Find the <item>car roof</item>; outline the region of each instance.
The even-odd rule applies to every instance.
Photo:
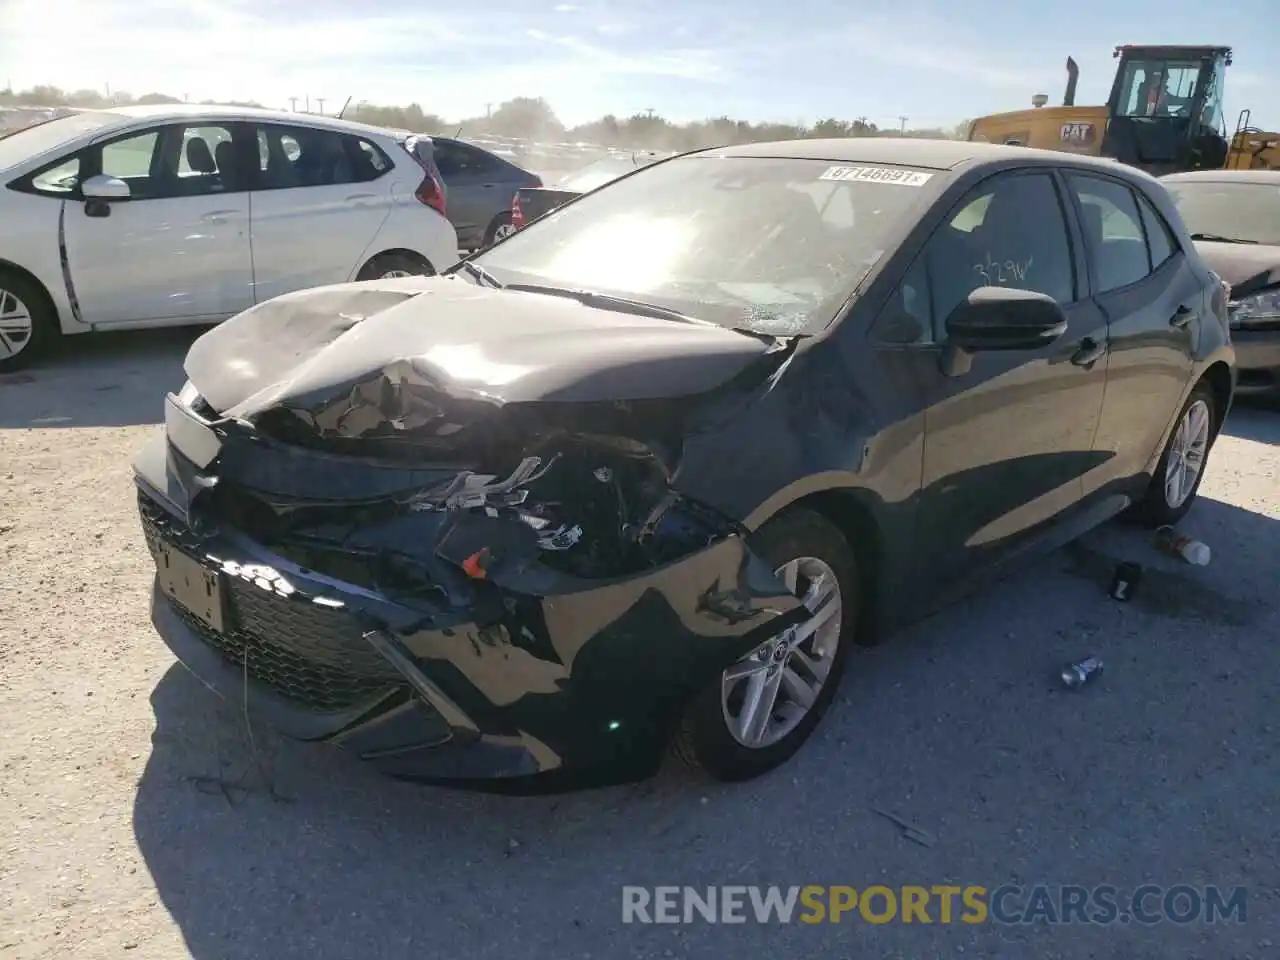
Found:
[[[1235,170],[1219,169],[1170,174],[1160,178],[1165,182],[1203,182],[1226,183],[1249,183],[1280,187],[1280,170]]]
[[[1091,167],[1114,174],[1118,168],[1146,177],[1141,172],[1110,159],[1023,147],[969,141],[896,137],[863,137],[855,138],[796,140],[748,144],[709,151],[718,156],[727,156],[811,159],[845,163],[898,164],[938,170],[953,170],[974,165],[1003,164],[1021,159],[1064,165]]]
[[[242,120],[298,124],[351,133],[390,135],[396,133],[387,128],[321,115],[260,108],[210,104],[164,104],[160,105],[136,105],[108,108],[94,112],[113,114],[129,120],[170,121],[188,121],[202,119]]]

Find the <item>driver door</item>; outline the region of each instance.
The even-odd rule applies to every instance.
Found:
[[[922,321],[928,343],[911,346],[924,415],[922,488],[917,516],[919,536],[917,555],[927,581],[936,587],[959,582],[1017,552],[1058,524],[1083,499],[1083,477],[1095,467],[1094,437],[1102,408],[1107,367],[1105,316],[1086,298],[1076,276],[1077,260],[1056,178],[1040,170],[997,174],[969,192],[920,253],[902,285],[899,309]],[[952,365],[945,323],[952,309],[978,286],[1009,286],[1050,295],[1064,308],[1070,327],[1056,343],[1039,349],[969,353]]]
[[[100,174],[121,179],[131,188],[129,200],[67,200],[63,227],[68,271],[83,322],[96,325],[180,323],[221,320],[251,306],[253,273],[249,236],[250,197],[245,179],[239,176],[232,141],[243,134],[239,123],[204,123],[162,126],[134,132],[90,147],[81,157],[82,179]]]

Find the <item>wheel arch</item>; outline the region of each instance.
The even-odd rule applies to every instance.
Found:
[[[39,277],[29,270],[14,262],[4,258],[0,258],[0,274],[9,273],[15,274],[33,285],[44,299],[44,304],[51,312],[55,330],[59,333],[63,333],[61,316],[56,303],[48,287]]]
[[[885,533],[881,518],[880,499],[875,493],[862,487],[830,486],[821,489],[811,490],[777,505],[766,516],[754,515],[748,527],[756,529],[772,518],[792,509],[807,509],[817,514],[830,523],[842,534],[853,552],[858,571],[859,585],[858,635],[860,643],[872,644],[877,640],[882,621],[882,591],[885,568]]]
[[[1213,394],[1215,412],[1214,434],[1215,438],[1226,418],[1232,401],[1234,387],[1232,374],[1228,365],[1223,360],[1216,360],[1206,369],[1198,382],[1208,384]]]

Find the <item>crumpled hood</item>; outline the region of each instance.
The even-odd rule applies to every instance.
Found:
[[[1249,295],[1275,285],[1280,285],[1280,246],[1240,244],[1204,241],[1196,241],[1195,245],[1201,256],[1214,272],[1231,285],[1233,298]]]
[[[187,376],[209,405],[224,416],[246,418],[277,406],[301,408],[372,387],[397,389],[421,387],[456,398],[496,404],[536,401],[578,402],[675,398],[709,391],[733,378],[770,348],[764,341],[726,329],[639,317],[584,305],[572,299],[477,286],[457,277],[400,279],[328,286],[285,295],[254,307],[211,329],[194,343],[184,363]]]

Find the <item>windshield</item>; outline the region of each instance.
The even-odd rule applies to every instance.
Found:
[[[922,186],[933,174],[916,170],[878,166],[837,166],[828,161],[785,158],[720,158],[698,154],[648,167],[550,214],[475,259],[501,283],[538,283],[640,300],[725,326],[780,336],[818,332],[828,324],[884,250],[890,234],[921,203]]]
[[[1199,61],[1131,60],[1125,66],[1117,110],[1119,115],[1127,117],[1189,117],[1202,67]]]
[[[587,193],[642,166],[653,162],[658,158],[644,158],[637,160],[629,159],[623,160],[613,159],[603,160],[589,165],[567,176],[557,184],[557,188],[578,193]]]
[[[0,170],[6,169],[68,142],[82,135],[121,120],[120,115],[104,112],[80,112],[34,125],[17,131],[0,139]]]
[[[1261,244],[1280,245],[1280,183],[1212,182],[1185,181],[1165,183],[1190,233],[1212,235]]]

